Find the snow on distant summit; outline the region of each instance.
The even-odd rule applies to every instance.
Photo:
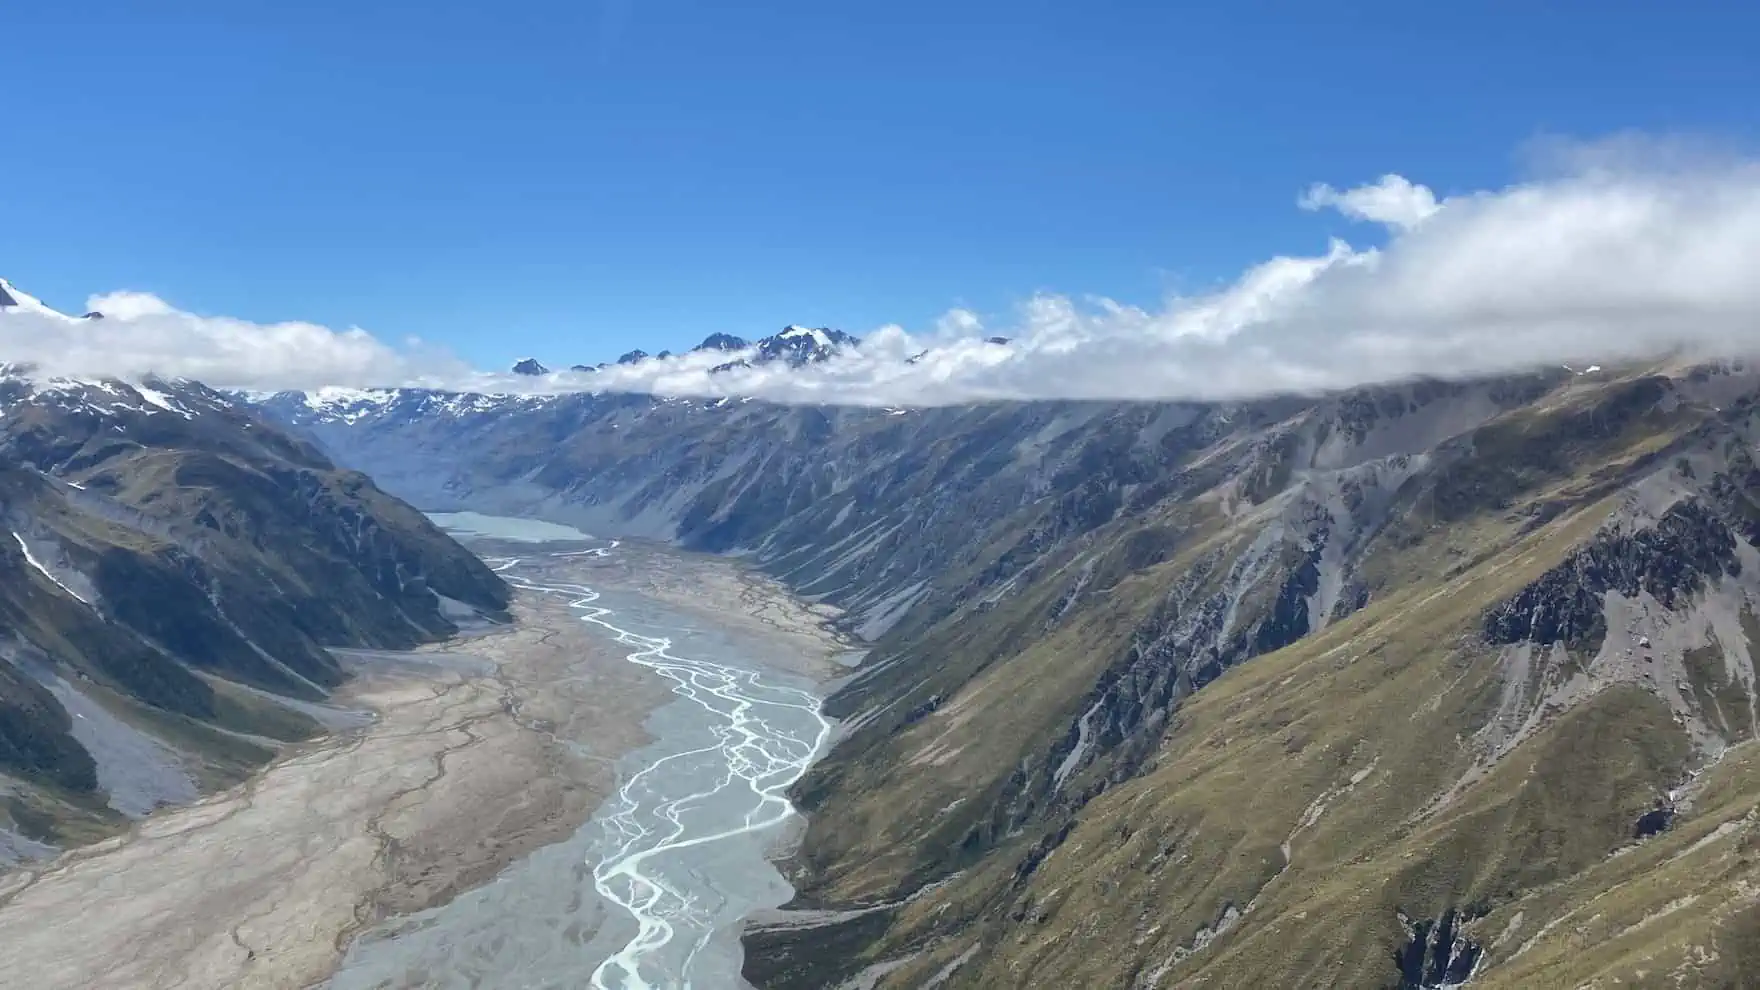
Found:
[[[59,320],[72,321],[79,319],[102,318],[102,313],[92,312],[78,318],[67,315],[46,305],[36,298],[23,292],[5,278],[0,278],[0,313],[28,313]]]
[[[698,354],[724,355],[731,359],[710,369],[714,373],[777,363],[796,368],[819,363],[859,346],[860,338],[841,330],[826,328],[812,328],[791,324],[776,334],[753,341],[736,335],[718,332],[710,335],[684,355],[676,355],[664,349],[655,355],[639,348],[623,353],[612,363],[601,362],[595,365],[577,364],[569,366],[571,371],[585,373],[621,366],[628,367]],[[534,359],[528,358],[513,367],[515,373],[534,376],[548,374],[548,369]]]
[[[745,344],[740,338],[721,335],[711,336],[698,350],[722,350],[742,355],[736,359],[716,367],[711,371],[718,373],[744,368],[781,363],[790,368],[798,368],[826,361],[860,345],[860,339],[841,330],[826,328],[810,328],[791,324],[775,335],[760,339],[754,344]],[[737,341],[744,346],[734,348],[725,345]]]
[[[759,362],[782,360],[792,367],[825,361],[839,353],[845,348],[859,346],[859,339],[840,330],[825,328],[812,328],[790,325],[778,334],[761,340],[758,344]]]
[[[110,378],[93,379],[41,376],[27,366],[0,365],[0,413],[31,405],[71,415],[98,419],[108,422],[121,422],[118,417],[170,414],[189,421],[205,415],[223,413],[236,408],[235,400],[197,382],[181,379],[166,380],[151,375],[132,381]]]

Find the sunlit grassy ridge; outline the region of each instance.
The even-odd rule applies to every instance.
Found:
[[[777,986],[805,986],[877,963],[878,986],[1426,986],[1422,939],[1412,977],[1413,933],[1442,919],[1457,923],[1476,986],[1749,985],[1757,887],[1748,856],[1759,784],[1740,745],[1696,782],[1689,775],[1719,751],[1753,736],[1752,591],[1739,560],[1760,558],[1741,540],[1731,575],[1685,575],[1675,615],[1648,598],[1631,606],[1644,621],[1710,639],[1685,651],[1609,622],[1595,643],[1494,645],[1484,617],[1594,545],[1616,555],[1670,503],[1701,504],[1726,532],[1740,533],[1751,484],[1749,386],[1666,368],[1564,381],[1427,448],[1351,551],[1348,572],[1368,605],[1266,654],[1223,646],[1221,676],[1155,696],[1156,655],[1148,639],[1188,645],[1210,595],[1225,591],[1230,626],[1261,631],[1229,642],[1266,643],[1293,600],[1313,601],[1313,531],[1287,530],[1316,501],[1346,510],[1387,493],[1333,484],[1313,456],[1315,413],[1198,455],[1158,499],[1054,550],[993,602],[975,594],[927,629],[903,628],[875,652],[881,667],[834,700],[863,723],[800,790],[815,820],[799,858],[805,900],[832,905],[895,903],[835,936],[839,959],[814,952],[813,937],[755,936],[753,971]],[[1079,731],[1091,707],[1145,696],[1176,699],[1162,721],[1107,710]],[[1669,831],[1638,841],[1636,823],[1661,802],[1679,810]],[[1097,728],[1108,717],[1151,739],[1146,755]],[[1742,603],[1735,627],[1710,610],[1712,601]]]

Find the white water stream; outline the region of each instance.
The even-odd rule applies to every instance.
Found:
[[[738,922],[753,910],[782,902],[789,890],[766,857],[794,810],[784,794],[806,771],[832,728],[808,683],[741,664],[738,648],[649,600],[635,598],[613,610],[605,596],[584,584],[527,578],[520,573],[531,556],[486,558],[513,586],[557,598],[630,652],[626,658],[671,681],[678,701],[657,711],[648,724],[657,741],[627,758],[618,790],[572,839],[533,854],[490,884],[433,910],[391,924],[358,941],[331,985],[334,990],[405,987],[466,988],[594,988],[598,990],[718,989],[739,987]],[[551,558],[611,554],[618,544],[546,553]],[[717,661],[687,656],[680,635],[693,653],[715,649]]]

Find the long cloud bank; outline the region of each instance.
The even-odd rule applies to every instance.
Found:
[[[1443,197],[1396,174],[1352,190],[1316,185],[1298,196],[1297,209],[1335,211],[1386,232],[1383,246],[1359,248],[1335,239],[1319,254],[1271,257],[1214,293],[1175,297],[1150,310],[1103,299],[1037,295],[1001,325],[957,309],[920,335],[890,326],[868,335],[860,349],[806,369],[761,366],[711,373],[728,355],[699,353],[588,373],[525,377],[480,372],[416,344],[392,346],[361,330],[337,331],[301,322],[267,325],[182,313],[149,296],[121,294],[91,300],[104,321],[65,320],[24,306],[0,314],[0,356],[64,375],[135,375],[151,372],[252,389],[411,385],[485,391],[630,391],[672,395],[741,395],[784,401],[906,406],[1030,398],[1215,399],[1325,390],[1429,376],[1468,376],[1565,363],[1640,360],[1676,351],[1744,357],[1760,354],[1760,162],[1728,159],[1710,164],[1625,167],[1602,156],[1584,156],[1578,170],[1497,190]],[[984,342],[992,334],[1014,338],[1006,347]]]

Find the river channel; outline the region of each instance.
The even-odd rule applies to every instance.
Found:
[[[560,527],[472,514],[435,517],[476,548],[506,580],[527,594],[549,596],[578,613],[578,619],[669,685],[672,701],[653,711],[645,724],[653,742],[620,758],[618,788],[588,823],[563,842],[546,847],[505,869],[494,881],[430,910],[384,923],[357,939],[329,985],[332,990],[387,990],[391,988],[595,988],[599,990],[721,989],[747,986],[739,977],[741,919],[787,900],[792,890],[770,860],[796,815],[785,794],[826,744],[831,728],[813,681],[773,661],[778,646],[746,629],[721,628],[702,609],[687,610],[623,582],[594,584],[595,569],[628,550]],[[589,740],[562,740],[590,754]]]

